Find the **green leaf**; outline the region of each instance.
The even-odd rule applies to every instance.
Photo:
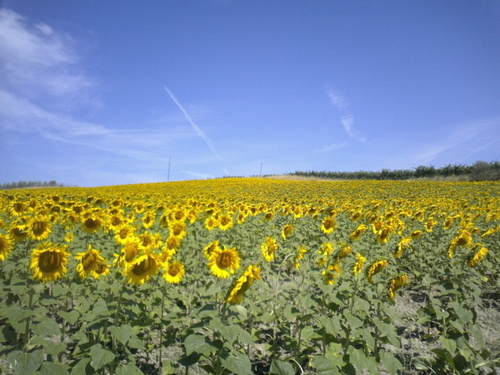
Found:
[[[386,351],[382,351],[380,355],[380,361],[381,363],[388,372],[392,374],[397,374],[398,370],[401,370],[403,367],[401,363],[395,356],[393,353]]]
[[[132,331],[132,327],[128,324],[124,324],[126,325],[118,326],[113,326],[109,327],[109,330],[116,339],[119,342],[125,346],[130,338]]]
[[[103,367],[111,362],[115,359],[115,354],[107,348],[103,348],[101,344],[94,344],[90,350],[91,360],[91,364],[94,369],[97,370]]]
[[[83,358],[74,366],[71,372],[71,375],[91,375],[95,373],[95,371],[91,368],[90,363],[90,358]]]
[[[283,361],[275,359],[274,358],[271,364],[270,371],[270,375],[295,375],[295,370],[293,366],[288,362]]]
[[[441,337],[440,340],[441,344],[445,350],[446,349],[452,356],[455,352],[457,347],[455,340],[448,339],[443,337]]]
[[[33,374],[37,370],[38,370],[43,362],[44,358],[44,354],[41,350],[37,350],[37,351],[29,353],[23,353],[18,351],[11,353],[8,357],[8,361],[16,373],[22,375],[29,375]]]
[[[146,350],[144,343],[138,338],[136,334],[131,334],[131,336],[128,341],[127,346],[130,348],[142,350]]]
[[[348,351],[349,355],[349,363],[350,363],[359,371],[363,370],[366,366],[366,361],[367,359],[363,351],[359,349],[353,348],[355,347],[349,347]]]
[[[197,334],[192,334],[187,336],[184,341],[184,345],[186,350],[186,354],[188,356],[194,352],[202,354],[207,354],[215,350],[215,348],[207,343],[204,336]]]
[[[344,317],[345,317],[351,329],[354,330],[363,326],[363,321],[357,317],[353,315],[347,310],[344,313]]]
[[[78,319],[80,316],[79,312],[75,310],[73,310],[68,312],[64,311],[59,311],[56,313],[68,323],[72,325],[74,325],[78,320]]]
[[[44,337],[46,336],[61,335],[61,331],[59,327],[59,324],[54,320],[50,318],[46,317],[45,317],[41,319],[39,323],[34,324],[32,328],[35,333],[40,336]]]
[[[99,298],[93,306],[92,311],[92,313],[96,316],[100,315],[107,316],[109,315],[109,311],[105,301],[101,298]]]
[[[252,375],[253,373],[251,367],[251,363],[247,355],[239,353],[222,360],[223,366],[232,373],[239,375]]]
[[[116,375],[142,375],[143,373],[134,363],[130,362],[128,363],[119,365],[117,369],[116,370]]]
[[[454,310],[457,316],[461,322],[466,323],[470,322],[473,318],[473,312],[468,309],[462,307],[459,303],[455,302],[451,302],[450,304]]]
[[[319,356],[313,357],[311,362],[314,369],[316,369],[316,375],[337,375],[341,374],[339,367],[342,367],[344,364],[341,356],[335,358],[329,354],[324,356]]]
[[[67,370],[66,366],[60,363],[46,362],[44,362],[41,367],[40,371],[41,375],[69,375],[69,373]]]

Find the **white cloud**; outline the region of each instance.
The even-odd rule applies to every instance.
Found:
[[[31,99],[43,97],[48,95],[57,97],[65,102],[75,95],[78,99],[81,106],[81,100],[88,96],[95,84],[79,67],[79,57],[74,48],[74,41],[66,35],[43,23],[33,25],[25,18],[13,11],[4,8],[0,16],[0,65],[6,77],[5,82],[8,86],[10,91],[19,93]]]
[[[468,158],[481,151],[489,148],[496,143],[500,143],[499,139],[498,129],[500,129],[500,118],[491,118],[464,123],[442,128],[442,135],[435,135],[435,140],[422,145],[413,157],[416,163],[422,165],[432,164],[441,158],[447,153],[453,154],[455,162],[467,162]]]
[[[316,153],[322,153],[327,152],[338,149],[344,148],[349,144],[346,142],[342,143],[334,143],[327,145],[322,148],[317,150]]]
[[[336,91],[330,89],[326,91],[333,105],[339,114],[340,116],[340,122],[346,133],[350,138],[355,139],[364,143],[367,142],[366,138],[361,135],[354,127],[354,117],[348,109],[348,105],[346,99]]]

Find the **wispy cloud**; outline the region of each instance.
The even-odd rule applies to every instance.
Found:
[[[339,114],[340,116],[340,121],[346,133],[349,137],[357,140],[366,143],[366,138],[361,135],[354,127],[354,116],[350,112],[348,108],[347,102],[345,98],[337,92],[331,89],[328,89],[327,93],[333,105]]]
[[[11,91],[28,98],[41,100],[48,96],[56,97],[65,104],[72,100],[81,106],[82,101],[91,102],[89,98],[93,96],[92,92],[95,83],[79,66],[80,59],[74,47],[74,41],[68,36],[60,32],[57,32],[48,25],[43,23],[34,24],[17,13],[8,9],[1,9],[0,14],[0,64],[5,78],[4,83]]]
[[[194,122],[189,114],[181,104],[178,100],[168,88],[168,87],[164,86],[164,90],[165,90],[172,100],[180,110],[195,132],[205,143],[209,148],[218,161],[222,163],[222,161],[211,140],[205,132]],[[225,167],[223,167],[224,175],[229,175]]]
[[[322,153],[343,148],[344,148],[349,144],[346,142],[342,143],[333,143],[325,146],[315,151],[317,153]]]
[[[83,68],[73,39],[48,25],[34,22],[8,9],[1,9],[0,14],[0,69],[2,76],[0,83],[0,159],[7,155],[7,150],[16,150],[16,164],[30,167],[21,178],[29,179],[34,170],[59,176],[61,182],[92,185],[93,178],[123,183],[160,180],[164,177],[169,153],[177,151],[180,155],[184,150],[181,145],[196,137],[170,117],[168,126],[154,118],[141,119],[139,127],[129,123],[120,128],[100,122],[80,118],[82,111],[94,110],[95,98],[99,96],[99,84]],[[185,161],[181,168],[189,168],[198,161],[182,156]],[[27,146],[28,139],[36,144],[37,152]],[[10,175],[1,175],[2,178],[13,179]]]
[[[468,160],[482,151],[490,148],[494,149],[500,147],[500,136],[499,132],[500,126],[500,118],[496,117],[463,123],[448,127],[443,128],[443,136],[438,136],[431,142],[421,145],[413,157],[416,163],[424,165],[433,163],[443,158],[445,154],[452,154],[454,162],[460,162],[469,163],[473,161]]]

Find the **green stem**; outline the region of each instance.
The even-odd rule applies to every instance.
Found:
[[[161,310],[160,314],[159,331],[159,347],[160,351],[159,354],[159,366],[160,370],[163,368],[162,363],[162,350],[161,350],[163,346],[162,344],[163,340],[163,323],[162,325],[164,310],[164,304],[167,286],[167,282],[165,280],[165,289],[162,294]]]
[[[25,333],[24,331],[23,342],[23,352],[26,352],[27,350],[28,343],[29,339],[30,326],[31,320],[31,315],[26,318]],[[29,294],[29,301],[28,306],[29,310],[32,310],[32,306],[34,291],[33,289],[30,289]]]
[[[116,326],[119,326],[120,322],[120,313],[121,305],[126,284],[126,280],[125,278],[119,295],[115,314],[114,319],[114,321]]]

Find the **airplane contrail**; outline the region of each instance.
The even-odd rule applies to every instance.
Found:
[[[175,103],[198,136],[203,140],[210,149],[218,161],[222,163],[222,161],[220,157],[207,134],[194,122],[188,113],[185,109],[173,94],[168,88],[169,87],[164,86],[164,89],[170,97],[173,102]],[[223,167],[223,172],[224,170],[225,175],[229,175],[225,167]]]

